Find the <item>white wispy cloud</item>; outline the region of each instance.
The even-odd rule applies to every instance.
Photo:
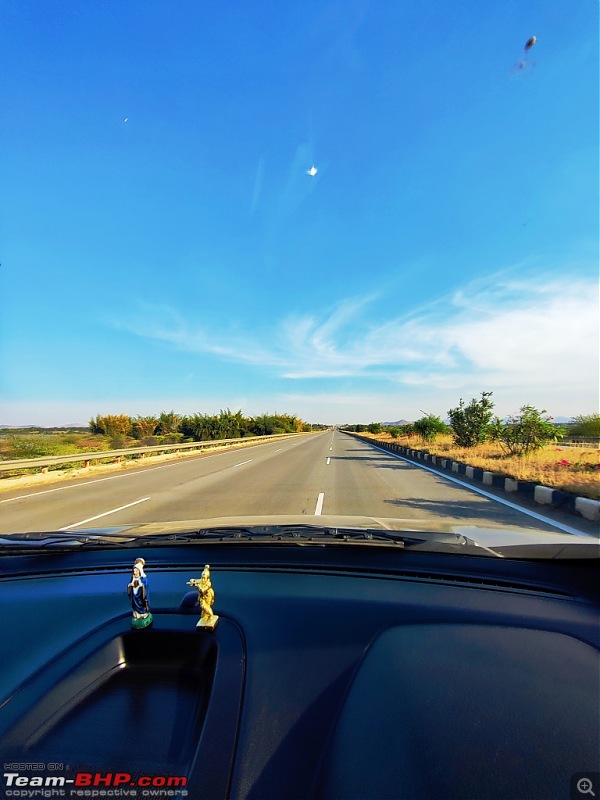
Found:
[[[250,214],[252,215],[255,213],[263,187],[264,175],[264,162],[265,164],[264,156],[261,156],[258,162],[255,177],[251,203]]]
[[[448,387],[461,386],[472,376],[494,385],[548,385],[556,382],[571,383],[574,390],[598,370],[598,304],[596,283],[586,278],[556,277],[547,280],[497,275],[486,280],[474,282],[424,308],[402,316],[380,319],[377,295],[346,299],[324,312],[283,318],[261,339],[248,334],[226,335],[196,325],[171,309],[153,309],[127,325],[137,335],[169,343],[184,351],[213,354],[228,360],[252,364],[289,379],[378,377],[398,384]]]

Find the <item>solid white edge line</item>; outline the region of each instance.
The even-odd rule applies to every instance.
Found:
[[[144,498],[100,514],[72,524],[61,528],[60,527],[59,531],[66,531],[70,529],[106,516],[136,505],[150,499],[150,497],[144,497]]]
[[[320,493],[319,493],[316,505],[314,514],[317,516],[322,514],[323,505],[324,499],[324,493],[322,492]]]
[[[593,539],[597,539],[594,535],[578,529],[554,521],[542,515],[524,508],[471,485],[429,467],[396,454],[374,445],[369,445],[374,448],[395,458],[406,462],[437,475],[466,489],[490,499],[565,532],[570,534],[587,536]]]

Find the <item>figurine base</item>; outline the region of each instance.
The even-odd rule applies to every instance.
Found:
[[[197,623],[196,628],[198,629],[212,631],[216,628],[219,619],[219,615],[212,615],[211,617],[205,620],[201,618]]]
[[[131,622],[131,627],[134,629],[143,629],[150,626],[152,624],[153,618],[151,613],[147,613],[149,614],[145,617],[139,618],[133,618]]]

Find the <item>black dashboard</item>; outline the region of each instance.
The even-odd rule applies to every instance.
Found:
[[[326,800],[434,800],[516,800],[568,798],[576,776],[598,772],[600,747],[599,618],[600,593],[596,560],[527,561],[354,546],[235,545],[231,543],[6,556],[0,561],[4,654],[0,671],[0,740],[6,796],[44,797],[48,786],[61,787],[64,797],[188,797],[194,800]],[[135,557],[145,558],[152,626],[133,631],[126,588]],[[198,629],[199,611],[187,582],[198,575],[210,563],[218,623],[214,631]]]

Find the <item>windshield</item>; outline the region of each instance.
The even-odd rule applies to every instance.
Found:
[[[168,526],[234,518],[242,527],[261,517],[282,525],[329,516],[333,527],[453,532],[486,547],[501,544],[500,531],[529,545],[553,534],[597,536],[599,515],[598,314],[598,7],[593,2],[459,3],[290,2],[216,3],[108,2],[90,4],[3,2],[0,233],[3,402],[0,407],[0,533],[105,530],[148,524]]]

